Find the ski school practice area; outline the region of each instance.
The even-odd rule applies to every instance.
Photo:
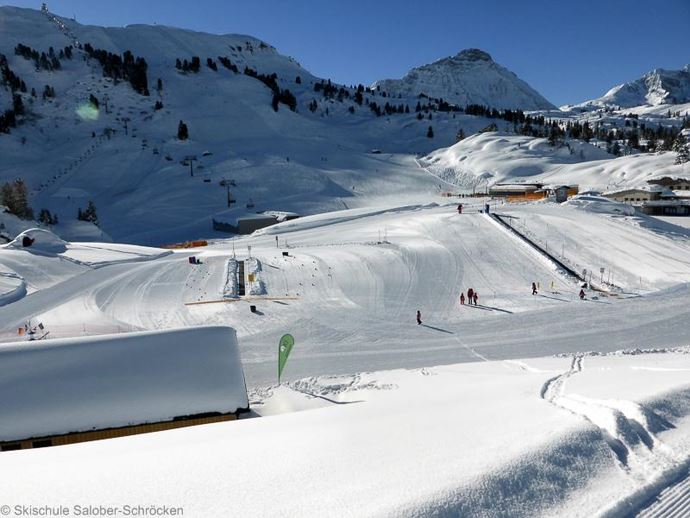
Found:
[[[94,501],[157,501],[185,507],[188,515],[267,515],[301,516],[425,515],[497,516],[569,515],[660,516],[686,500],[690,454],[689,316],[690,234],[687,229],[652,218],[591,211],[580,203],[499,205],[465,199],[462,215],[453,204],[386,206],[309,216],[196,249],[168,250],[102,243],[67,243],[46,231],[29,231],[0,250],[6,303],[0,310],[4,342],[23,340],[17,329],[40,322],[52,338],[202,326],[229,326],[235,329],[252,412],[235,421],[51,448],[2,453],[0,482],[19,501],[36,501],[36,487],[45,501],[69,503],[86,497]],[[278,384],[278,342],[289,332],[295,344],[281,359],[282,383]],[[478,296],[476,305],[459,302],[470,287]],[[492,213],[513,221],[506,228]]]

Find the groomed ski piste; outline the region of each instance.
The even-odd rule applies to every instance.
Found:
[[[230,325],[237,332],[254,418],[132,437],[0,455],[0,493],[17,501],[55,505],[77,501],[151,503],[182,506],[190,516],[594,516],[678,516],[689,508],[690,428],[690,284],[688,229],[646,216],[627,217],[575,203],[491,204],[491,211],[513,219],[524,235],[550,247],[566,264],[596,272],[592,281],[608,281],[579,300],[580,283],[540,252],[481,210],[486,201],[465,199],[463,215],[439,196],[436,203],[387,205],[315,215],[279,224],[247,236],[213,242],[205,248],[172,251],[130,245],[67,243],[44,231],[28,231],[34,242],[30,248],[19,247],[22,236],[0,250],[8,281],[0,313],[3,341],[20,340],[16,330],[29,320],[43,323],[53,338],[204,325]],[[297,341],[279,386],[276,379],[278,339],[289,331]],[[470,287],[479,293],[477,306],[460,305],[458,297]],[[614,279],[599,279],[601,266],[614,271]],[[415,324],[415,311],[421,310],[423,324]],[[239,263],[244,263],[245,279],[239,279]],[[532,281],[539,285],[538,295],[531,295]],[[254,282],[239,291],[252,272]]]

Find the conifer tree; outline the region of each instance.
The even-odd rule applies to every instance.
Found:
[[[690,152],[685,138],[682,133],[679,133],[673,145],[673,149],[677,154],[675,161],[675,164],[682,164],[686,163],[690,161]]]
[[[96,208],[94,202],[90,200],[87,205],[86,209],[82,210],[81,208],[78,208],[78,212],[77,219],[84,221],[90,222],[98,226],[98,218]]]
[[[189,136],[188,129],[187,125],[181,120],[180,119],[178,127],[177,138],[180,140],[187,140]]]

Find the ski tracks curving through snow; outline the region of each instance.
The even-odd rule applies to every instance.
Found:
[[[603,516],[630,516],[640,511],[639,516],[653,518],[690,517],[690,459],[683,459],[657,437],[657,433],[673,428],[673,424],[652,410],[633,401],[619,400],[600,400],[566,392],[566,384],[569,379],[584,371],[584,359],[582,355],[574,355],[568,370],[546,381],[540,391],[541,398],[550,403],[585,419],[598,428],[621,469],[631,478],[637,487],[632,493],[611,506]],[[653,503],[641,511],[649,502],[653,498]]]

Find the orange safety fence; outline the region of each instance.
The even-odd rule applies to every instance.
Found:
[[[204,240],[199,240],[195,241],[189,241],[181,243],[176,243],[164,245],[160,246],[160,248],[169,249],[183,249],[192,248],[203,247],[208,245],[208,241]]]
[[[547,192],[536,192],[534,193],[528,193],[517,195],[510,195],[506,198],[509,203],[513,203],[527,201],[536,201],[541,200],[547,197]]]

